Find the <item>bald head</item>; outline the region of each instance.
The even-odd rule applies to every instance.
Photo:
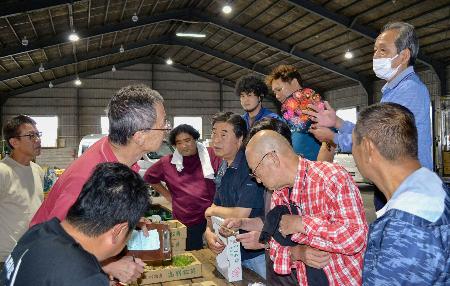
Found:
[[[273,151],[277,151],[277,153],[283,154],[284,152],[293,153],[290,143],[281,135],[274,131],[270,130],[262,130],[254,135],[249,142],[247,146],[246,151],[247,156],[252,156],[254,155],[259,156],[268,152]]]
[[[248,143],[246,150],[246,157],[250,168],[258,181],[262,182],[268,189],[274,190],[293,184],[298,163],[299,158],[293,150],[289,142],[283,136],[276,132],[271,130],[262,130],[255,134]]]

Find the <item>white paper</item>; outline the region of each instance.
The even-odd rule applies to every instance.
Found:
[[[144,236],[143,232],[134,230],[132,232],[131,237],[127,244],[128,250],[156,250],[160,249],[160,243],[158,231],[155,229],[151,230],[149,230],[149,235],[148,237]]]

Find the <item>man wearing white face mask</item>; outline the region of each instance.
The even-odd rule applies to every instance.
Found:
[[[374,46],[373,69],[377,77],[388,81],[381,90],[382,94],[381,102],[391,102],[399,104],[409,109],[414,115],[418,133],[418,154],[419,160],[422,166],[427,168],[433,171],[432,152],[432,139],[430,117],[430,99],[428,90],[414,71],[413,66],[417,57],[419,46],[417,37],[413,26],[407,23],[401,22],[388,23],[377,38]],[[313,116],[313,120],[316,121],[315,128],[311,131],[319,141],[333,140],[339,146],[342,151],[351,152],[352,144],[351,134],[354,127],[353,123],[345,121],[336,116],[335,110],[326,102],[326,110],[314,112],[304,112]],[[340,131],[336,134],[328,132],[328,128],[321,127],[335,127]]]

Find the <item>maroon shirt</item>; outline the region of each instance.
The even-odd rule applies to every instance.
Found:
[[[212,204],[215,193],[215,185],[214,180],[204,178],[200,159],[198,154],[183,157],[183,163],[184,169],[179,173],[174,165],[170,163],[172,159],[173,155],[168,155],[163,157],[156,163],[149,168],[144,175],[144,179],[147,183],[154,184],[160,183],[161,181],[165,182],[172,196],[172,206],[173,216],[187,226],[198,224],[205,220],[204,213],[207,208]],[[211,148],[207,148],[214,171],[217,172],[221,159],[215,156],[214,152]]]

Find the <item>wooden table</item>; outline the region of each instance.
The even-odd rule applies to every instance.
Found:
[[[248,286],[248,283],[261,282],[265,283],[265,280],[255,273],[243,267],[243,280],[238,282],[228,283],[216,268],[215,263],[215,254],[211,250],[207,249],[201,249],[203,250],[193,251],[192,252],[199,260],[202,264],[202,277],[199,277],[190,279],[174,281],[152,284],[145,284],[146,286],[149,285],[180,286],[183,285],[198,285],[207,286],[219,285],[217,286],[229,285]],[[210,284],[206,283],[206,281],[211,281],[214,283]]]

